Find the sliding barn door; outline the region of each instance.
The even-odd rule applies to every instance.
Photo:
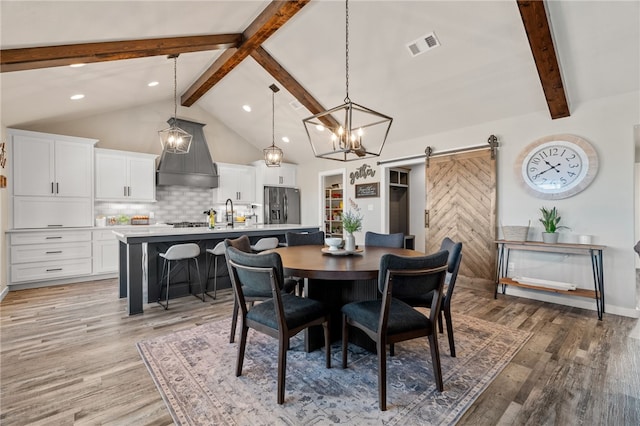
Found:
[[[429,157],[427,160],[426,169],[426,206],[425,219],[426,253],[433,253],[437,251],[444,236],[463,243],[463,258],[459,272],[462,276],[495,280],[495,267],[496,249],[495,245],[496,229],[496,160],[491,158],[491,149]]]

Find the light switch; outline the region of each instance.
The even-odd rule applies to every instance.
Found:
[[[368,207],[368,211],[372,211],[374,210],[374,206],[371,204],[369,204]]]

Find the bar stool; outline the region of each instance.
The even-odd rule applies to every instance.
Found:
[[[271,249],[277,248],[279,244],[279,241],[277,237],[269,237],[265,238],[261,238],[255,245],[251,245],[252,252],[259,252]]]
[[[205,301],[204,296],[204,290],[201,281],[198,260],[197,258],[200,254],[200,247],[194,243],[188,243],[184,244],[177,244],[172,246],[164,253],[158,255],[164,259],[161,281],[160,282],[160,290],[157,302],[167,310],[169,303],[169,292],[171,269],[171,262],[178,262],[185,259],[187,262],[187,272],[189,284],[191,281],[191,276],[189,264],[189,260],[193,259],[195,263],[203,302]],[[161,301],[161,295],[165,274],[166,270],[166,301],[164,306]]]
[[[208,284],[210,275],[211,263],[215,264],[214,265],[214,291],[213,296],[206,292],[203,293],[210,297],[212,297],[215,301],[217,294],[217,280],[218,258],[225,255],[225,248],[224,241],[220,241],[213,249],[206,249],[208,263],[207,270],[207,276],[206,283]],[[212,258],[213,262],[210,262]]]

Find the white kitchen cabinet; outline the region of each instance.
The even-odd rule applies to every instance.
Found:
[[[95,149],[95,167],[96,171],[95,182],[96,187],[95,198],[99,201],[128,201],[155,202],[155,186],[156,155],[104,149]]]
[[[222,163],[217,163],[219,176],[219,187],[214,189],[214,200],[220,203],[224,203],[227,199],[231,199],[235,203],[255,203],[255,187],[256,175],[255,168],[252,166]]]
[[[119,243],[115,236],[111,230],[92,231],[92,244],[93,252],[92,256],[93,262],[93,274],[112,273],[117,273],[119,270]]]
[[[7,129],[11,139],[11,149],[12,159],[10,163],[13,175],[12,183],[14,196],[67,197],[92,197],[93,157],[93,147],[97,140],[10,129]]]
[[[62,231],[56,231],[17,233],[11,233],[9,238],[10,284],[16,284],[30,282],[45,281],[89,275],[92,273],[91,231]]]
[[[93,205],[91,198],[74,198],[26,197],[13,197],[13,228],[17,229],[32,228],[88,227],[93,225],[92,209]]]
[[[278,167],[267,167],[263,161],[257,161],[253,163],[256,170],[256,178],[258,187],[269,186],[275,186],[296,187],[297,181],[296,174],[297,176],[297,166],[289,163],[283,163]]]

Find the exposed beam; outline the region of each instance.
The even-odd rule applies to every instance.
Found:
[[[226,75],[230,72],[265,41],[277,30],[281,27],[303,7],[311,0],[292,0],[290,1],[272,1],[262,12],[247,28],[243,33],[243,41],[236,50],[215,61],[181,97],[181,105],[186,106],[191,106]]]
[[[153,56],[177,54],[189,52],[226,49],[238,46],[242,40],[242,34],[221,34],[215,35],[190,36],[104,42],[25,48],[0,50],[0,71],[5,72],[26,70],[50,67],[70,65],[76,63],[87,63],[129,59]]]
[[[251,57],[268,72],[290,93],[305,107],[314,115],[326,110],[317,100],[262,47],[259,47],[251,52]],[[326,116],[321,119],[327,127],[337,129],[340,124],[330,116]]]
[[[518,7],[526,32],[550,113],[552,119],[562,118],[570,116],[570,111],[563,85],[560,67],[557,59],[552,36],[543,0],[517,0]]]

